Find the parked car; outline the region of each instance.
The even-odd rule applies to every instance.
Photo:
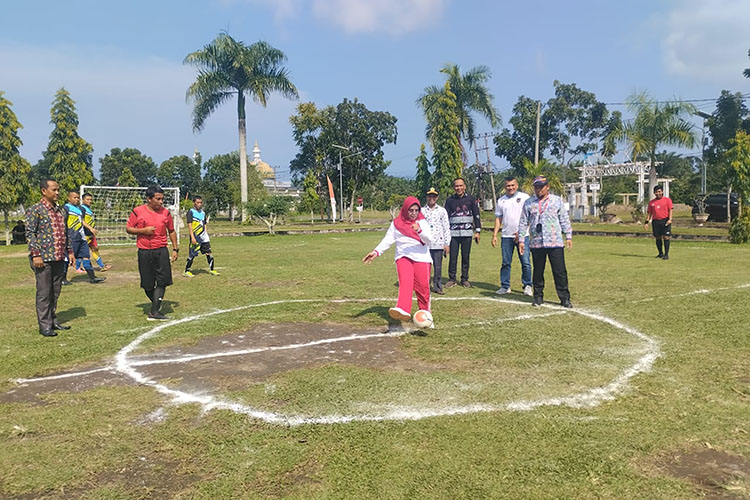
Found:
[[[727,193],[719,193],[707,195],[704,201],[705,205],[705,210],[709,215],[709,221],[718,222],[723,222],[727,221]],[[730,193],[730,206],[731,216],[733,219],[738,216],[739,202],[737,193]],[[695,214],[699,212],[698,202],[694,202],[692,210],[692,214]]]

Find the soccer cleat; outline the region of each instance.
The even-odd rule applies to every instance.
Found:
[[[111,269],[112,266],[109,264],[107,264],[103,266],[98,268],[99,273],[100,272],[104,272],[110,269]]]
[[[665,256],[663,254],[659,254],[656,256],[654,257],[657,258],[661,259]]]
[[[394,307],[389,309],[389,316],[395,320],[404,321],[411,321],[411,314],[398,307]]]
[[[91,279],[88,281],[92,284],[95,284],[100,283],[106,280],[106,278],[102,277],[95,277]]]
[[[193,278],[194,276],[194,275],[191,271],[187,271],[183,273],[183,276],[190,278]]]
[[[533,296],[533,287],[530,285],[526,285],[524,288],[524,295],[529,296]]]
[[[495,294],[499,295],[503,295],[511,293],[511,291],[510,289],[505,287],[502,287],[497,290],[496,290]]]
[[[149,313],[147,317],[148,322],[149,321],[165,321],[171,319],[166,316],[161,313],[162,312],[158,312],[156,313]]]
[[[219,276],[220,274],[219,272],[214,270],[210,270],[209,273],[214,276]]]

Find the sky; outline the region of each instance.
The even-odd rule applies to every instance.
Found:
[[[56,91],[64,86],[75,100],[80,121],[79,134],[94,147],[95,173],[99,168],[99,159],[113,148],[135,147],[159,164],[173,155],[191,155],[197,147],[204,159],[238,149],[236,100],[226,104],[211,116],[200,133],[194,133],[185,92],[197,74],[195,68],[181,64],[185,56],[211,42],[222,30],[249,44],[262,39],[287,54],[286,66],[303,102],[311,101],[320,107],[355,98],[372,110],[389,112],[398,118],[398,142],[385,148],[389,174],[413,178],[419,147],[425,142],[423,113],[414,103],[425,87],[445,81],[439,70],[445,63],[458,64],[463,71],[486,64],[493,74],[488,86],[505,123],[519,95],[545,101],[553,96],[553,80],[576,84],[606,103],[621,103],[634,91],[647,91],[656,99],[714,99],[723,89],[750,94],[750,80],[741,75],[750,64],[750,0],[548,0],[484,0],[131,0],[111,3],[98,0],[2,0],[3,29],[0,33],[0,87],[23,126],[21,154],[33,164],[41,158],[51,131],[49,111]],[[281,180],[289,177],[289,163],[296,153],[289,120],[298,103],[273,94],[266,108],[250,101],[247,107],[248,151],[258,141],[263,160],[275,167]],[[492,132],[488,122],[478,117],[477,132]],[[714,104],[701,102],[700,109],[710,113]],[[502,170],[506,163],[493,155],[492,161]]]

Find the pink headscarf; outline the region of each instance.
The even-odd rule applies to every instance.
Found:
[[[421,205],[419,201],[416,197],[410,196],[405,199],[399,215],[393,221],[397,230],[406,236],[413,238],[419,241],[424,245],[419,235],[412,227],[413,223],[419,220],[425,219],[424,215],[421,213]],[[420,211],[416,220],[410,220],[408,209],[415,204],[420,208]]]

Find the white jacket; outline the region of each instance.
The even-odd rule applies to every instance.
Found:
[[[421,231],[419,234],[421,240],[424,244],[411,237],[405,235],[398,231],[392,222],[384,237],[376,247],[375,251],[379,257],[395,243],[396,244],[395,255],[395,260],[406,257],[415,262],[419,262],[432,263],[430,252],[430,245],[432,238],[432,234],[429,223],[423,219],[418,221]]]

